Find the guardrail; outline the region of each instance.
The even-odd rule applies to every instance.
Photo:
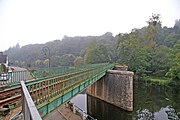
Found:
[[[88,65],[76,66],[70,67],[66,66],[56,67],[51,67],[50,70],[48,70],[48,68],[35,69],[34,73],[33,71],[33,75],[35,78],[39,78],[52,77],[71,73],[82,70],[84,70],[94,67],[96,67],[102,64],[86,64]],[[49,73],[47,72],[49,71]]]
[[[30,93],[33,101],[41,114],[42,117],[48,113],[61,104],[62,104],[67,101],[70,97],[69,96],[73,97],[76,93],[77,95],[79,91],[81,91],[104,75],[107,69],[111,69],[114,65],[113,64],[109,64],[105,63],[107,64],[94,65],[90,66],[85,69],[79,69],[79,71],[63,75],[51,77],[44,78],[31,81],[26,81],[26,85],[24,85],[29,93]],[[12,97],[11,101],[9,98],[6,100],[0,101],[0,106],[2,106],[6,104],[13,103],[12,100],[15,101],[13,102],[18,101],[21,97],[20,92],[22,85],[18,84],[13,86],[7,90],[0,92],[0,96],[3,95],[3,96],[10,93],[11,92],[18,92],[19,94],[14,97]],[[42,110],[47,107],[47,110],[43,111]],[[63,97],[60,96],[64,95],[63,96]],[[55,102],[58,101],[58,103]]]
[[[47,90],[49,93],[49,89],[52,88],[57,88],[52,90],[52,91],[56,91],[56,95],[59,94],[63,93],[61,92],[60,92],[65,85],[69,83],[66,83],[72,78],[72,79],[76,76],[78,76],[82,74],[82,76],[89,71],[89,72],[98,68],[101,66],[103,66],[103,64],[100,65],[93,65],[87,69],[83,70],[81,69],[78,71],[71,73],[63,75],[53,77],[49,78],[44,78],[33,80],[29,80],[25,82],[26,85],[32,97],[36,104],[40,104],[44,101],[48,99],[49,95],[45,96],[43,95],[47,94]],[[0,91],[0,97],[2,98],[9,95],[15,94],[16,95],[12,97],[7,99],[1,100],[0,101],[0,107],[4,107],[2,106],[7,105],[10,103],[15,103],[15,102],[20,100],[21,96],[21,87],[20,83],[16,83],[18,84],[13,84],[8,88],[2,91]],[[38,100],[39,96],[41,98],[42,96],[42,99]],[[64,81],[65,81],[67,82],[63,84]],[[87,78],[87,75],[83,76],[85,77],[86,76]],[[67,79],[68,81],[66,81]]]
[[[21,86],[22,90],[21,94],[22,92],[22,108],[24,120],[42,120],[42,119],[32,99],[27,89],[25,83],[24,85],[24,81],[21,81]]]
[[[31,76],[29,71],[25,70],[23,71],[10,72],[4,73],[0,73],[0,86],[3,85],[7,85],[11,84],[18,83],[21,81],[25,81],[29,79],[32,79],[32,76]]]
[[[43,117],[49,113],[54,109],[66,102],[74,96],[85,89],[90,85],[92,84],[105,75],[107,69],[110,69],[115,65],[111,64],[104,64],[104,65],[96,67],[96,68],[87,71],[81,72],[83,73],[67,76],[66,77],[66,78],[61,76],[47,79],[47,80],[39,82],[40,83],[35,84],[31,87],[28,87],[29,92],[30,91],[32,98],[36,105],[38,110],[39,111],[41,116]]]

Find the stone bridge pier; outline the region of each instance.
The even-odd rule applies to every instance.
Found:
[[[89,87],[87,89],[87,94],[93,96],[102,100],[106,102],[114,105],[125,110],[129,111],[133,111],[133,77],[134,73],[129,71],[127,71],[128,66],[115,66],[114,70],[108,70],[106,76],[105,76]]]

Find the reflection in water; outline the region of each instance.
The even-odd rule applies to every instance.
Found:
[[[152,113],[147,109],[141,109],[143,110],[139,110],[135,111],[137,112],[137,119],[140,120],[150,120],[154,119],[154,117]]]
[[[88,95],[87,97],[88,103],[87,101],[88,105],[88,114],[89,114],[95,118],[99,120],[132,120],[132,113],[130,112],[125,111],[119,108],[105,102],[101,100]]]
[[[81,109],[87,113],[87,94],[78,94],[78,95],[74,97],[74,98],[70,100],[72,103],[76,103],[74,104],[79,107]]]
[[[178,116],[178,112],[180,112],[180,95],[177,91],[175,92],[174,93],[174,88],[168,87],[167,86],[153,85],[150,83],[146,84],[141,82],[134,84],[134,106],[133,117],[139,120],[170,120],[168,119],[175,120],[179,120],[180,116]]]
[[[180,120],[180,96],[179,89],[162,86],[148,84],[140,83],[135,83],[134,86],[134,111],[132,112],[128,112],[114,106],[103,101],[88,95],[84,94],[80,94],[71,100],[74,103],[79,107],[95,118],[99,120]]]
[[[166,114],[167,112],[168,119],[173,120],[178,120],[179,117],[178,116],[175,110],[176,109],[174,109],[171,107],[167,107],[165,110]]]

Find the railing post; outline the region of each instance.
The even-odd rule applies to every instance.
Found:
[[[85,120],[86,120],[86,114],[83,110],[82,119]]]
[[[76,114],[76,111],[75,104],[73,104],[73,113]]]
[[[42,120],[42,119],[37,109],[36,108],[36,107],[28,91],[26,85],[25,87],[24,81],[21,81],[21,89],[22,93],[21,91],[22,97],[22,108],[24,119],[25,120]]]

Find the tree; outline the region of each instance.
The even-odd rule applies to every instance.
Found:
[[[180,44],[175,44],[171,50],[169,54],[170,66],[171,64],[169,71],[167,72],[167,76],[169,76],[173,79],[171,80],[178,81],[180,82]]]
[[[177,18],[175,21],[175,25],[173,26],[176,26],[180,28],[180,19],[178,20]]]
[[[55,55],[51,57],[51,67],[58,67],[60,64],[60,57],[59,56],[55,56]]]
[[[98,44],[95,40],[91,42],[88,49],[87,50],[86,55],[85,53],[84,61],[86,64],[90,64],[99,63],[111,62],[112,55],[111,55],[110,51],[109,51],[107,46],[102,44]]]
[[[149,65],[148,70],[152,73],[150,74],[157,75],[164,75],[166,72],[168,68],[168,58],[167,56],[168,48],[164,46],[162,46],[164,40],[161,40],[161,37],[163,37],[163,29],[161,27],[160,14],[152,14],[152,15],[147,22],[148,23],[148,27],[146,29],[146,37],[147,43],[146,43],[148,47],[147,52],[148,50],[148,59]]]
[[[7,69],[5,65],[4,64],[0,64],[0,73],[7,72]]]
[[[76,59],[74,61],[74,66],[80,66],[84,64],[84,61],[82,57],[76,57]]]
[[[11,47],[3,53],[8,54],[9,62],[14,64],[15,65],[20,65],[15,63],[15,61],[24,61],[25,63],[25,65],[30,64],[33,66],[31,67],[37,67],[37,64],[35,64],[35,61],[39,59],[40,60],[46,59],[44,57],[44,52],[43,54],[42,49],[45,45],[46,46],[50,47],[51,51],[50,49],[51,66],[54,67],[58,66],[60,61],[56,60],[58,59],[57,56],[60,57],[66,54],[71,54],[75,56],[79,56],[84,57],[89,46],[89,43],[95,39],[96,39],[97,43],[100,44],[98,43],[105,45],[108,49],[108,51],[112,49],[109,48],[109,46],[112,46],[112,42],[114,41],[114,38],[110,32],[108,32],[103,35],[97,36],[86,36],[80,37],[82,36],[70,37],[66,36],[61,40],[56,40],[50,41],[44,44],[31,44],[20,47],[21,46],[17,45],[13,47]]]
[[[137,75],[141,75],[146,72],[146,69],[148,65],[147,58],[147,49],[143,42],[140,39],[136,31],[131,32],[133,33],[122,35],[117,42],[118,46],[117,44],[118,55],[119,57],[118,61],[120,64],[124,64],[128,65],[130,70],[134,71]]]
[[[38,67],[44,67],[44,65],[43,61],[38,59],[38,60],[35,61],[35,65]]]
[[[71,54],[66,54],[60,57],[60,65],[63,66],[73,66],[74,64],[75,56]]]
[[[147,20],[148,26],[146,30],[146,37],[148,41],[147,42],[147,43],[150,49],[151,48],[155,48],[156,46],[156,36],[158,32],[161,28],[160,14],[152,14],[152,17],[151,15],[148,21]]]
[[[15,61],[15,65],[21,67],[23,67],[25,65],[25,61]]]
[[[153,50],[154,52],[149,53],[149,58],[150,58],[148,62],[149,62],[150,66],[148,68],[149,72],[150,70],[152,74],[158,76],[164,76],[168,70],[169,68],[169,64],[168,55],[167,53],[169,52],[169,48],[165,46],[161,45],[162,46],[159,46],[153,49],[155,50]]]
[[[163,41],[165,41],[165,45],[172,48],[175,44],[180,44],[180,34],[168,34],[170,35],[166,36],[165,40]]]
[[[49,59],[45,59],[47,60],[44,60],[44,64],[48,66],[49,62]]]

